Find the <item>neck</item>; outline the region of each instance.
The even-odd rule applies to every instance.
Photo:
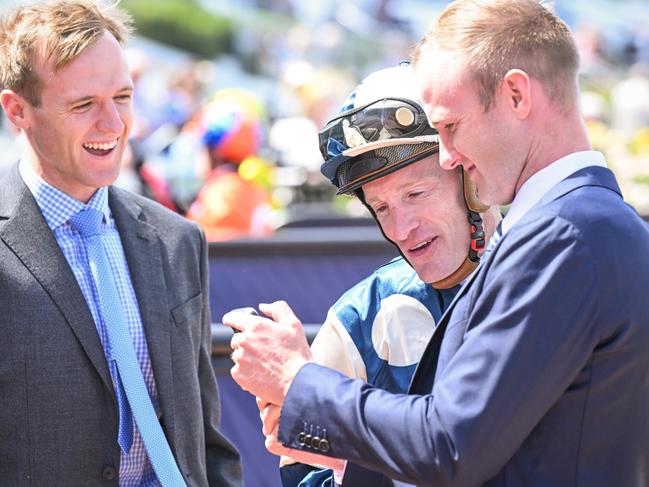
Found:
[[[581,114],[576,108],[569,113],[563,114],[555,110],[550,116],[539,117],[536,122],[543,121],[532,128],[533,132],[532,140],[525,164],[516,184],[515,193],[519,191],[521,187],[530,177],[559,159],[574,152],[585,151],[592,149]]]

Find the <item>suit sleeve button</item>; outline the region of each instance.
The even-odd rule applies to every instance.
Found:
[[[108,480],[114,480],[116,477],[116,468],[112,466],[107,466],[103,468],[102,475],[103,479]]]
[[[321,451],[324,453],[328,452],[330,450],[330,446],[328,440],[326,439],[321,439],[318,446],[320,451]]]

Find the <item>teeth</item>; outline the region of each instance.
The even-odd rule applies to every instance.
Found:
[[[427,240],[419,244],[414,247],[411,248],[412,251],[417,250],[420,248],[421,248],[431,242],[433,240]]]
[[[103,143],[87,143],[82,145],[86,148],[88,148],[94,150],[108,150],[112,149],[116,146],[118,141],[114,139],[114,141]]]

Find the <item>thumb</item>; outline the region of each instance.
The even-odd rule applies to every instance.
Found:
[[[272,303],[260,303],[259,308],[263,313],[274,321],[281,324],[290,325],[301,324],[301,323],[288,304],[284,301],[277,301]]]

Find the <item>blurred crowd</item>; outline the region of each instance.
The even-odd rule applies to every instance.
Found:
[[[207,61],[142,38],[133,39],[129,47],[129,62],[136,89],[134,102],[135,120],[130,152],[118,184],[148,196],[200,223],[211,241],[267,235],[298,220],[328,216],[364,216],[364,208],[351,199],[334,198],[331,187],[319,173],[318,129],[323,126],[358,80],[374,69],[391,65],[408,58],[410,49],[445,3],[383,0],[310,2],[294,0],[261,0],[242,2],[204,2],[204,7],[244,19],[253,11],[272,9],[291,19],[288,29],[238,29],[231,54]],[[625,198],[643,214],[649,214],[649,36],[641,20],[649,15],[647,3],[626,1],[626,16],[618,22],[610,10],[611,3],[601,0],[593,2],[554,2],[558,13],[565,18],[577,36],[582,62],[583,112],[596,149],[604,151],[621,183]],[[20,157],[20,140],[3,119],[0,126],[0,173]]]

